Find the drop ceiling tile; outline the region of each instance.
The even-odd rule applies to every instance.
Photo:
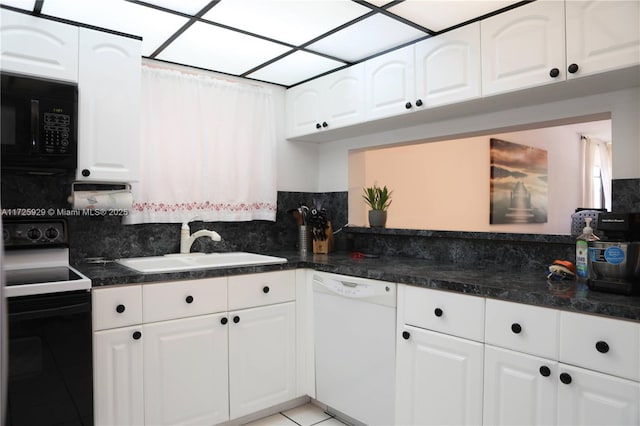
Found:
[[[31,11],[33,11],[35,3],[35,0],[1,0],[0,4],[10,6],[21,9]]]
[[[413,41],[425,36],[426,33],[381,14],[376,14],[314,43],[306,47],[310,50],[322,53],[351,62],[360,60],[375,54],[402,44]]]
[[[81,1],[75,0],[46,0],[43,5],[42,14],[49,15],[124,33],[143,37],[142,46],[142,55],[148,56],[152,53],[168,38],[172,35],[188,21],[187,19],[173,14],[159,11],[151,8],[120,0]]]
[[[287,56],[282,59],[256,71],[246,76],[258,80],[266,81],[286,86],[290,86],[297,83],[311,78],[315,76],[340,67],[346,64],[314,54],[302,51],[298,51]]]
[[[145,0],[145,3],[152,4],[157,6],[191,15],[195,15],[203,9],[212,0]]]
[[[288,47],[201,22],[196,22],[190,27],[157,56],[158,59],[184,64],[226,73],[239,75],[261,64],[290,50]]]
[[[267,37],[276,40],[296,45],[300,45],[313,39],[337,27],[371,11],[371,9],[348,0],[227,0],[223,0],[206,13],[202,18],[215,22]]]
[[[387,9],[387,10],[401,17],[412,21],[424,27],[437,32],[497,10],[515,3],[515,1],[493,0],[406,0]]]

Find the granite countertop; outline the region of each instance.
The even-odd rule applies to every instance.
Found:
[[[640,321],[640,296],[626,296],[592,291],[575,281],[548,281],[544,272],[521,272],[489,266],[485,268],[458,264],[441,264],[414,258],[390,257],[352,259],[348,253],[312,254],[302,257],[296,252],[274,252],[265,254],[287,258],[289,263],[272,265],[235,268],[200,270],[185,272],[141,274],[112,262],[102,264],[80,263],[73,266],[92,280],[92,287],[204,278],[302,268],[310,268],[315,270],[407,284],[541,306]]]

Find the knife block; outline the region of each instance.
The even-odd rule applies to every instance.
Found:
[[[331,223],[327,221],[327,226],[325,229],[326,240],[313,240],[313,253],[320,254],[326,254],[330,253],[333,249],[334,241]]]

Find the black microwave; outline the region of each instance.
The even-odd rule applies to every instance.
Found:
[[[76,84],[30,77],[2,72],[0,97],[1,101],[1,170],[17,170],[35,173],[69,172],[77,168],[78,89]]]

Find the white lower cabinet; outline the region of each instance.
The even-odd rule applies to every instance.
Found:
[[[143,392],[143,355],[142,326],[132,326],[94,332],[93,339],[94,373],[94,418],[96,426],[103,425],[114,425],[123,426],[144,425]]]
[[[295,302],[290,302],[274,305],[229,312],[229,395],[230,401],[229,406],[230,418],[234,419],[292,399],[296,397],[295,362]]]
[[[505,426],[516,425],[552,425],[556,423],[557,401],[558,362],[509,350],[486,345],[485,350],[484,379],[484,400],[483,421],[485,425]]]
[[[407,425],[482,425],[483,344],[411,326],[404,326],[402,335],[398,340],[397,357],[396,424]]]
[[[226,421],[228,417],[228,353],[227,349],[228,327],[221,319],[226,319],[226,314],[213,314],[144,325],[144,379],[145,423],[151,425],[192,425],[215,424]]]
[[[616,425],[640,425],[640,418],[638,406],[640,399],[640,383],[589,370],[560,363],[559,369],[558,400],[558,425],[597,425],[601,426]]]

